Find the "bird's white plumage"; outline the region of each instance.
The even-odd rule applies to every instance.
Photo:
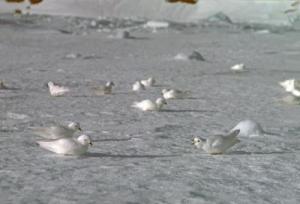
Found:
[[[33,133],[47,139],[56,139],[66,137],[73,137],[74,133],[78,130],[81,131],[80,123],[72,122],[67,125],[69,126],[57,125],[56,125],[48,127],[35,127],[31,128],[33,131]]]
[[[69,88],[62,86],[61,86],[54,84],[51,80],[49,83],[48,81],[48,85],[49,91],[51,96],[62,96],[69,92],[70,90]]]
[[[163,89],[162,92],[163,97],[166,99],[183,99],[188,97],[190,93],[189,91],[183,91],[175,89]]]
[[[41,148],[45,149],[52,152],[59,154],[70,155],[81,155],[87,152],[88,148],[88,146],[92,144],[90,137],[86,135],[82,135],[77,138],[78,139],[70,138],[63,138],[52,140],[43,140],[37,141]]]
[[[284,88],[286,92],[292,92],[292,91],[294,88],[294,80],[296,79],[290,79],[283,81],[279,82],[279,86],[280,85]]]
[[[239,130],[239,136],[244,137],[253,137],[260,136],[264,134],[264,130],[262,128],[260,124],[252,120],[242,120],[244,121],[240,121],[230,132],[232,132],[236,130]]]
[[[143,111],[157,111],[161,110],[161,109],[166,102],[165,99],[161,98],[159,98],[154,102],[148,99],[138,102],[134,102],[132,105],[132,107],[139,109]]]
[[[133,84],[132,89],[134,91],[138,91],[145,90],[145,86],[139,81],[137,81]]]
[[[231,70],[237,72],[241,72],[245,70],[245,65],[243,64],[237,64],[233,66],[232,65]]]
[[[291,90],[293,91],[291,92],[293,96],[297,97],[295,98],[300,98],[300,90],[296,89],[293,89],[295,90]]]
[[[149,78],[145,80],[142,80],[140,81],[141,83],[142,84],[146,87],[150,87],[154,85],[156,82],[154,78],[152,77]]]
[[[295,79],[290,79],[283,81],[279,82],[279,83],[285,90],[287,92],[291,93],[294,97],[299,98],[300,98],[300,81]]]
[[[239,142],[237,135],[239,134],[239,130],[235,130],[227,135],[216,135],[210,136],[206,139],[200,138],[198,137],[194,138],[193,142],[194,144],[197,148],[201,148],[206,152],[210,154],[223,154],[225,151]]]

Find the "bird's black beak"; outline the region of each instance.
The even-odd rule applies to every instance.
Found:
[[[92,142],[89,143],[92,147],[93,143]]]
[[[83,130],[79,127],[78,130],[81,131]]]

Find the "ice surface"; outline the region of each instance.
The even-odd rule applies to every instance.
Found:
[[[299,106],[284,103],[279,100],[287,94],[277,83],[288,78],[300,78],[299,62],[300,46],[299,32],[293,31],[270,32],[264,35],[257,34],[255,30],[232,26],[223,27],[177,24],[154,34],[142,28],[145,22],[122,19],[100,19],[97,24],[112,31],[126,27],[137,39],[121,40],[106,38],[111,33],[99,32],[91,24],[90,19],[33,16],[17,20],[11,16],[0,16],[0,78],[9,85],[20,88],[15,90],[0,90],[1,127],[0,132],[0,203],[94,203],[109,204],[124,203],[128,204],[139,203],[188,204],[211,203],[274,203],[295,204],[300,202],[300,145]],[[34,144],[36,138],[28,127],[42,126],[51,122],[74,121],[81,121],[82,129],[87,130],[95,142],[85,157],[62,157],[44,151]],[[204,137],[214,132],[226,130],[247,117],[259,121],[266,131],[276,132],[281,137],[276,135],[253,138],[244,138],[224,155],[211,156],[194,147],[191,143],[194,136]],[[129,108],[132,102],[148,98],[155,99],[164,87],[176,87],[193,91],[193,99],[170,101],[162,112],[146,113]],[[49,96],[45,83],[52,79],[63,82],[77,94],[56,98]],[[116,85],[113,95],[95,96],[89,87],[92,82],[101,83],[108,80],[114,81]],[[153,75],[157,80],[158,86],[139,93],[131,93],[132,82]],[[194,50],[200,50],[208,61],[178,61],[170,59],[178,53],[190,53]],[[249,71],[238,75],[231,72],[228,67],[239,62],[246,63]],[[73,60],[64,59],[67,53],[79,53],[83,56],[88,56],[92,53],[102,57],[85,59],[80,57]]]

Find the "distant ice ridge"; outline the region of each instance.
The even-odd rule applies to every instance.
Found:
[[[292,13],[285,14],[284,11],[290,9],[292,1],[290,0],[265,1],[259,0],[244,1],[230,0],[200,0],[196,5],[180,4],[182,3],[173,4],[167,3],[163,0],[130,0],[126,1],[114,0],[87,0],[83,1],[73,0],[52,0],[50,1],[46,1],[32,9],[34,13],[54,14],[80,16],[89,17],[107,16],[114,17],[128,17],[137,16],[152,19],[163,19],[180,22],[190,22],[205,18],[219,12],[223,12],[235,22],[244,22],[280,24],[289,24],[292,17],[300,14],[299,9]],[[0,12],[7,12],[12,10],[13,6],[0,1]]]

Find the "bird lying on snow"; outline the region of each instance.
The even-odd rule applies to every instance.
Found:
[[[238,130],[240,131],[238,135],[240,137],[254,137],[261,136],[266,133],[263,129],[260,124],[252,120],[242,120],[244,121],[240,121],[232,130],[229,131],[232,132],[236,130]]]
[[[132,107],[139,109],[143,111],[160,111],[163,106],[163,105],[167,104],[165,99],[163,98],[159,98],[154,102],[148,99],[144,100],[140,102],[134,102],[132,105]]]
[[[58,154],[69,155],[81,155],[87,152],[88,148],[89,145],[93,145],[90,137],[86,135],[82,135],[77,138],[78,139],[70,138],[63,138],[52,140],[43,140],[37,141],[37,144],[42,148],[47,150]]]
[[[226,135],[216,135],[210,136],[206,139],[200,138],[201,137],[196,137],[193,139],[193,143],[197,148],[201,148],[206,152],[210,154],[222,154],[228,149],[238,143],[239,143],[239,139],[238,141],[237,136],[239,134],[240,130],[236,130]]]
[[[232,65],[231,70],[234,72],[241,72],[245,71],[245,65],[243,64],[237,64],[233,66]]]
[[[187,98],[190,94],[192,92],[188,91],[183,91],[175,89],[163,89],[162,91],[162,95],[164,98],[168,100],[169,99],[182,99]]]
[[[57,85],[55,84],[51,81],[47,83],[49,84],[48,85],[49,91],[51,96],[62,96],[68,92],[70,91],[70,89],[66,87]]]

